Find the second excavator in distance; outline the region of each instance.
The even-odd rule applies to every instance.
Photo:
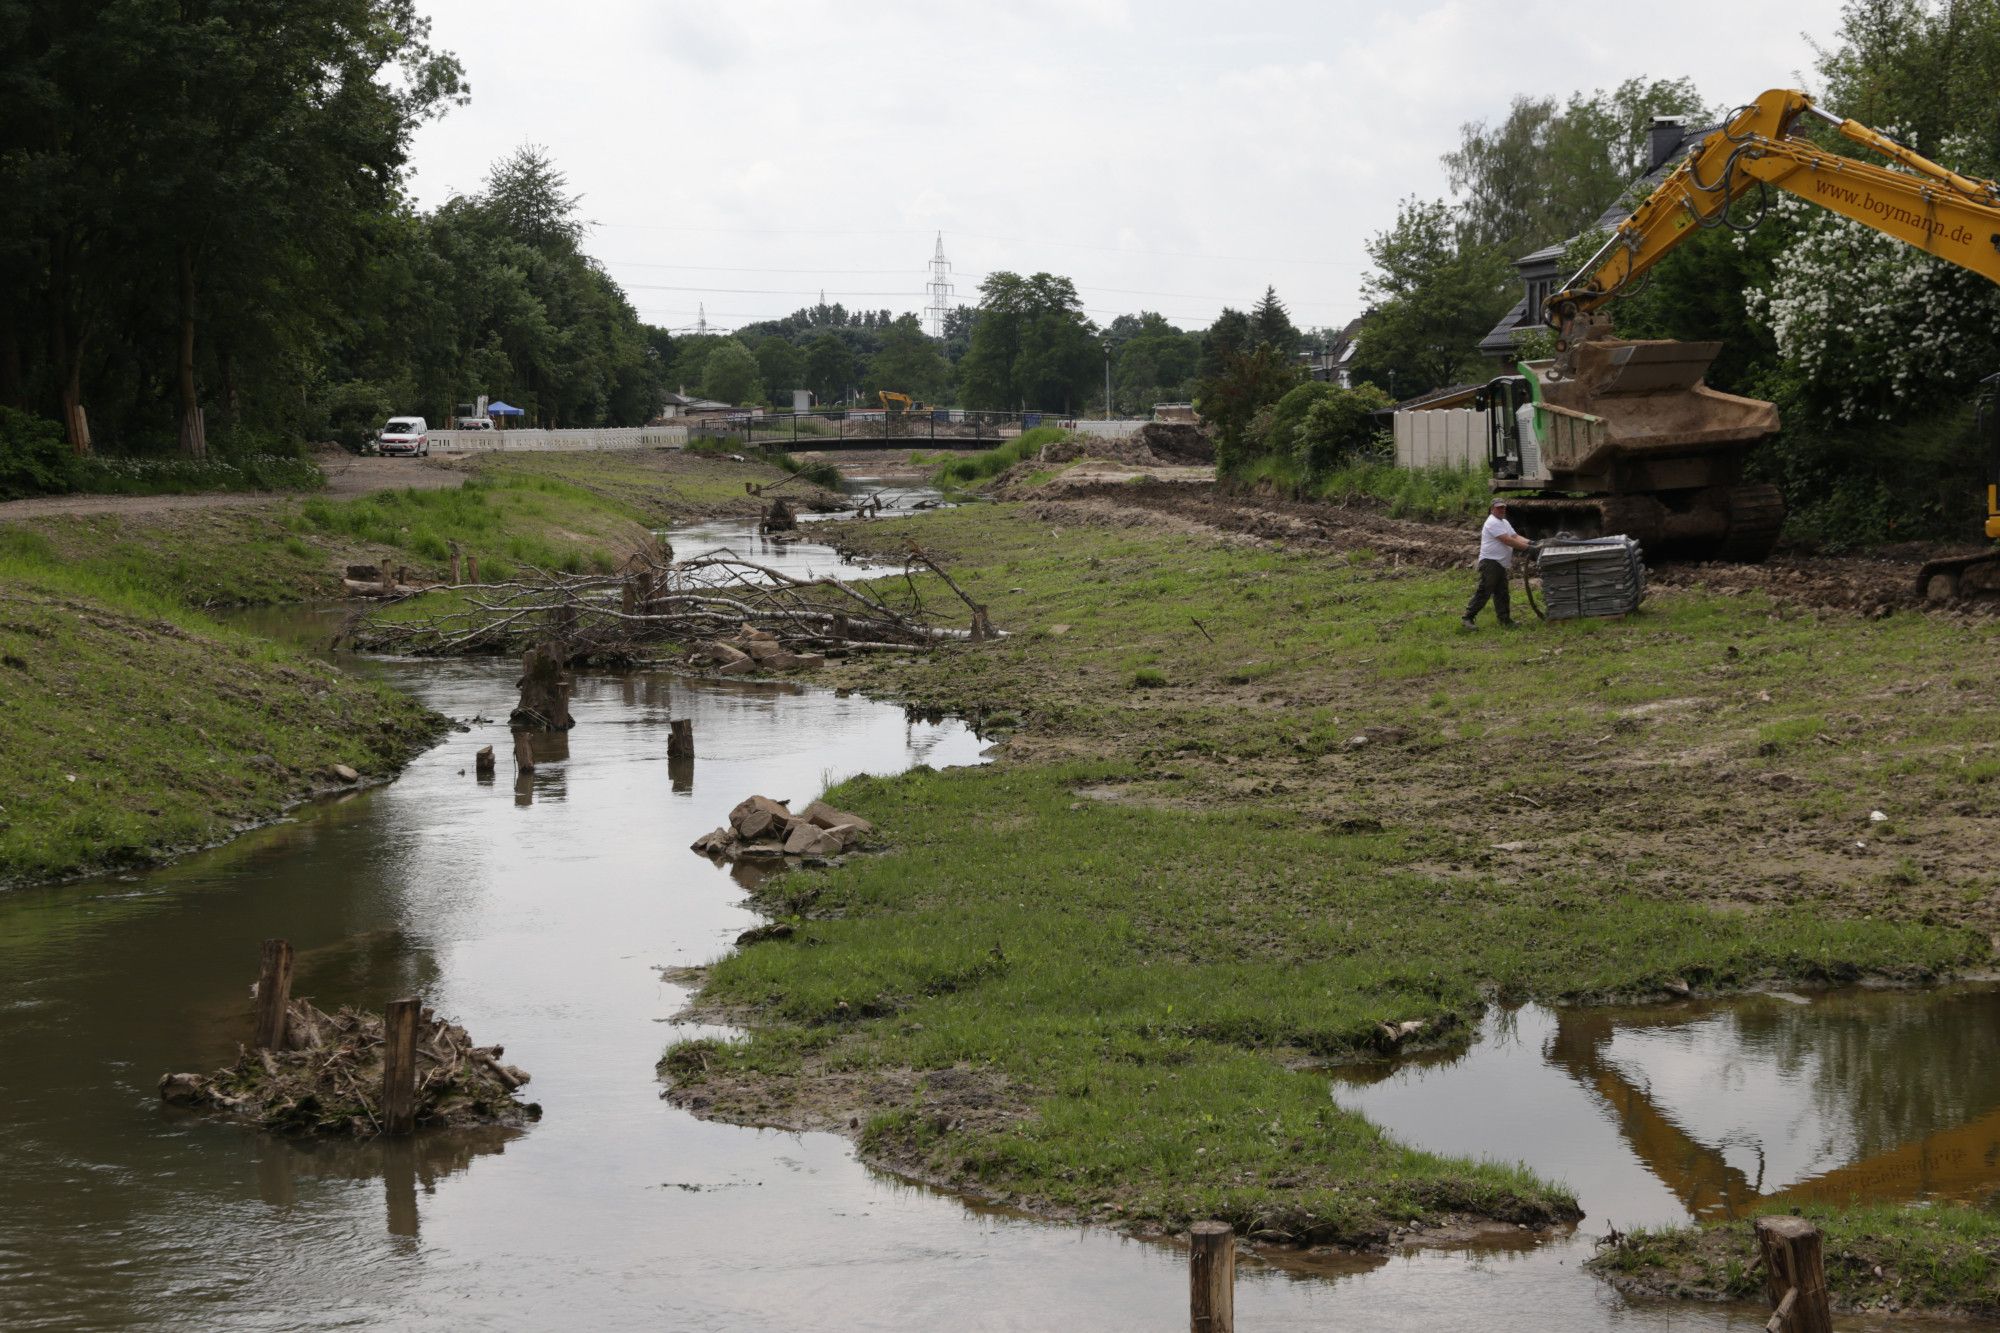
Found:
[[[1786,510],[1777,488],[1745,480],[1748,452],[1780,428],[1774,404],[1713,390],[1702,381],[1721,343],[1616,339],[1605,308],[1683,242],[1704,229],[1754,227],[1732,216],[1732,206],[1752,192],[1779,188],[2000,283],[2000,184],[1954,173],[1863,124],[1824,111],[1802,92],[1772,89],[1705,135],[1543,308],[1557,338],[1554,358],[1523,363],[1480,389],[1474,405],[1486,413],[1492,486],[1508,496],[1511,520],[1528,536],[1628,534],[1653,554],[1689,559],[1764,560],[1778,538]],[[1969,568],[2000,562],[2000,551],[1927,565],[1919,580],[1932,595],[1953,592]],[[1796,132],[1809,117],[1894,163],[1899,170],[1831,152]],[[2000,539],[2000,490],[1988,485],[1986,536]]]

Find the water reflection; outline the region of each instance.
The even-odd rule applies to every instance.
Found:
[[[249,1134],[255,1165],[258,1196],[265,1205],[285,1213],[298,1204],[301,1182],[382,1182],[384,1228],[389,1236],[416,1239],[421,1233],[420,1197],[432,1196],[445,1178],[467,1171],[477,1158],[498,1155],[525,1131],[496,1126],[473,1129],[422,1133],[407,1138],[360,1140],[290,1140],[266,1134]],[[179,1112],[193,1118],[201,1113]]]
[[[1808,1202],[1940,1199],[1984,1203],[2000,1186],[2000,988],[1970,985],[1923,992],[1849,991],[1812,1000],[1772,994],[1664,1007],[1551,1010],[1536,1006],[1489,1015],[1477,1042],[1463,1053],[1340,1071],[1334,1095],[1419,1146],[1525,1162],[1574,1186],[1588,1215],[1626,1225],[1737,1217]]]

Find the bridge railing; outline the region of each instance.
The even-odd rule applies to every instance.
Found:
[[[948,408],[921,409],[909,412],[856,408],[796,412],[739,413],[714,416],[689,424],[690,435],[742,446],[773,446],[801,450],[900,446],[950,448],[989,448],[1042,425],[1072,425],[1076,423],[1053,413],[1033,412],[1017,413]]]

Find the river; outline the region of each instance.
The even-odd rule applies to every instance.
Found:
[[[680,680],[664,674],[586,674],[577,681],[567,753],[523,780],[477,781],[471,756],[488,742],[505,754],[516,667],[504,661],[355,661],[466,724],[391,784],[327,804],[162,870],[0,895],[0,1327],[19,1328],[1166,1329],[1186,1323],[1185,1257],[1173,1247],[996,1212],[868,1171],[843,1138],[704,1123],[662,1101],[653,1065],[669,1041],[710,1031],[676,1023],[688,993],[662,973],[718,957],[752,923],[738,881],[686,848],[751,792],[803,801],[845,775],[982,762],[982,742],[959,723],[913,721],[897,706],[807,685]],[[525,1131],[365,1144],[299,1144],[157,1102],[159,1075],[226,1064],[248,1031],[248,989],[264,937],[287,936],[300,953],[294,991],[328,1008],[414,992],[529,1071],[545,1118]],[[1759,1327],[1756,1311],[1630,1304],[1576,1268],[1586,1242],[1519,1245],[1243,1266],[1237,1308],[1243,1329],[1710,1329]],[[672,533],[679,555],[725,546],[799,570],[838,567],[827,547],[766,545],[745,524],[709,524]],[[689,774],[666,761],[668,718],[693,719],[699,756]],[[1394,1075],[1340,1095],[1383,1098],[1415,1076]],[[311,630],[313,617],[287,614],[262,626]]]

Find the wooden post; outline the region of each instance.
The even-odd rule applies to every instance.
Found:
[[[527,731],[515,731],[514,736],[514,755],[518,772],[532,772],[536,766],[532,742]]]
[[[286,1047],[289,994],[292,978],[294,955],[293,948],[286,939],[274,938],[263,941],[261,950],[254,1043],[255,1049],[282,1050]]]
[[[1773,1321],[1780,1333],[1832,1333],[1833,1323],[1825,1276],[1821,1239],[1816,1227],[1803,1217],[1784,1215],[1757,1218],[1755,1226],[1764,1268],[1766,1297],[1774,1310],[1783,1311],[1790,1296],[1789,1316],[1783,1322]]]
[[[668,758],[693,758],[695,754],[691,719],[672,719],[670,723],[670,732],[668,750]]]
[[[383,1131],[392,1135],[408,1134],[414,1129],[416,1106],[416,1033],[420,1004],[414,997],[390,1001],[385,1011],[385,1038],[381,1100]]]
[[[478,562],[476,553],[468,553],[466,558],[467,564],[467,582],[474,584],[479,583]]]
[[[1233,1227],[1217,1220],[1194,1223],[1190,1233],[1190,1273],[1191,1333],[1234,1333],[1233,1296],[1235,1257]]]
[[[480,779],[489,781],[494,777],[496,769],[496,758],[493,746],[487,744],[475,753],[475,776]]]

